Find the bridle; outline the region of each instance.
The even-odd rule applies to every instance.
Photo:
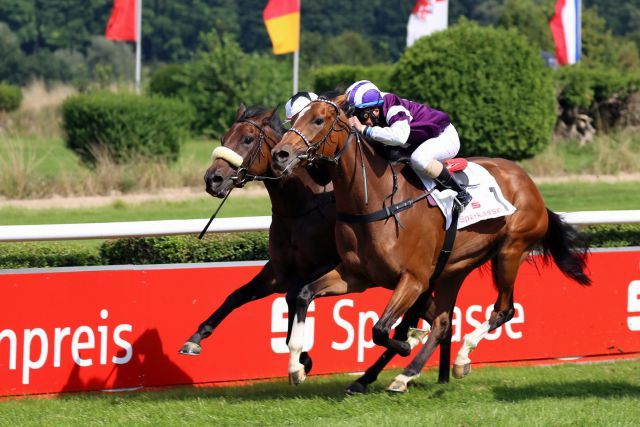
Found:
[[[327,161],[331,163],[337,164],[347,148],[350,144],[354,135],[360,147],[360,136],[355,129],[351,128],[348,123],[340,118],[340,107],[333,101],[323,98],[316,99],[308,104],[319,103],[324,103],[332,106],[335,110],[335,117],[329,129],[319,141],[315,142],[311,141],[303,132],[293,126],[284,133],[292,132],[300,137],[307,147],[306,154],[297,157],[306,161],[310,164],[317,160],[323,161]],[[317,155],[318,149],[327,141],[329,137],[335,131],[341,132],[346,131],[350,134],[348,139],[344,146],[333,156]],[[343,127],[335,129],[339,122]]]
[[[272,177],[260,175],[254,175],[247,173],[257,159],[261,159],[263,156],[262,150],[265,140],[268,140],[275,145],[279,142],[268,136],[265,131],[264,128],[254,121],[249,119],[243,119],[236,122],[237,123],[247,123],[256,128],[259,132],[258,142],[253,150],[236,171],[236,175],[230,178],[234,181],[234,187],[243,187],[248,182],[256,180],[256,181],[273,180],[281,179],[281,177]]]
[[[368,190],[367,179],[362,146],[362,140],[360,134],[345,121],[340,118],[340,107],[334,102],[325,98],[319,98],[313,101],[309,105],[316,103],[324,103],[332,106],[335,110],[335,117],[329,129],[319,141],[315,142],[311,141],[303,132],[293,126],[284,133],[292,132],[300,137],[307,147],[306,154],[297,156],[298,159],[305,160],[309,163],[316,161],[326,161],[337,165],[340,159],[347,149],[354,138],[355,137],[361,160],[361,164],[364,183],[365,200],[365,204],[368,204]],[[318,149],[327,141],[329,137],[334,131],[341,132],[345,131],[349,133],[349,137],[341,149],[332,156],[318,155]],[[335,129],[339,122],[343,127]]]

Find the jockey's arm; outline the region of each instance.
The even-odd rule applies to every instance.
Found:
[[[371,138],[386,145],[395,146],[405,146],[410,134],[410,126],[408,120],[400,120],[387,127],[378,127],[380,126],[367,127],[365,135]]]

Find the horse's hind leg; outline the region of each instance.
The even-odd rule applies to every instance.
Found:
[[[460,379],[469,374],[471,370],[471,362],[469,354],[487,334],[512,319],[514,313],[513,294],[515,281],[519,267],[528,255],[528,248],[524,248],[521,244],[507,247],[501,250],[493,260],[492,269],[495,282],[499,293],[490,318],[469,334],[465,335],[460,349],[454,362],[453,374],[455,378]]]
[[[219,308],[208,317],[204,322],[200,324],[197,330],[185,343],[178,352],[182,354],[191,355],[199,355],[201,352],[201,340],[210,336],[220,323],[234,310],[249,302],[263,298],[277,292],[284,292],[284,289],[279,289],[272,269],[270,263],[267,263],[259,273],[250,281],[230,294]]]
[[[335,269],[330,271],[311,283],[303,287],[299,293],[297,299],[294,319],[288,344],[290,355],[288,373],[289,371],[289,383],[295,385],[302,383],[306,378],[305,367],[300,361],[304,340],[304,326],[309,305],[316,297],[340,295],[350,292],[361,291],[365,289],[365,282],[360,278],[352,275],[340,265]]]

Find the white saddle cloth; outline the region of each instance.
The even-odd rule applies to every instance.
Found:
[[[467,190],[472,197],[471,201],[460,215],[458,221],[458,230],[483,220],[501,217],[513,214],[517,210],[503,195],[495,179],[484,167],[468,161],[468,165],[464,171],[470,180]],[[442,191],[435,189],[431,193],[436,203],[442,212],[446,220],[445,228],[449,229],[452,219],[452,210],[454,203],[454,199],[457,194],[455,191],[447,189]],[[434,180],[422,174],[418,174],[427,190],[433,189],[436,185]]]

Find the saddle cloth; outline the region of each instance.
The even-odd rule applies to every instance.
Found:
[[[467,190],[472,197],[471,201],[460,214],[457,228],[462,229],[483,220],[501,217],[513,214],[517,210],[503,195],[494,177],[484,167],[469,161],[464,171],[468,178]],[[452,219],[452,211],[454,204],[454,199],[457,193],[449,189],[441,191],[433,188],[437,185],[435,181],[426,175],[418,174],[428,192],[433,189],[432,193],[433,199],[442,212],[446,220],[445,225],[446,230],[450,227]]]

